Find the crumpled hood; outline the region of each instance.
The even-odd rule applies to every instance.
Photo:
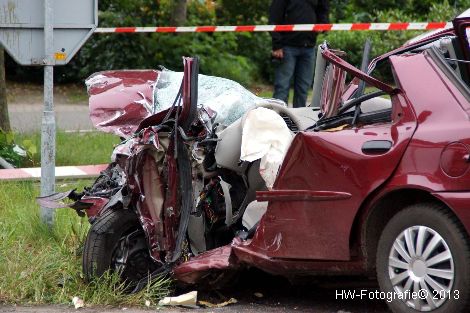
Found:
[[[108,71],[96,73],[89,77],[86,81],[89,97],[89,110],[90,118],[95,128],[104,132],[113,133],[121,137],[128,138],[134,133],[141,121],[153,114],[154,100],[154,91],[160,72],[155,70],[124,70],[122,71]]]
[[[159,71],[153,70],[124,70],[122,71],[108,71],[96,73],[86,80],[88,91],[90,97],[89,101],[90,117],[94,127],[101,131],[112,133],[127,139],[138,129],[140,123],[149,117],[165,111],[172,107],[177,96],[183,79],[183,73],[166,70]],[[214,121],[226,126],[233,123],[251,109],[259,105],[273,103],[285,105],[281,100],[259,98],[239,84],[231,80],[213,76],[199,75],[198,94],[198,108],[204,108],[217,113]]]

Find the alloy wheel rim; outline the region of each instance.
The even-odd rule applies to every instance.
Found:
[[[440,307],[450,298],[455,277],[454,262],[452,254],[448,245],[441,235],[431,228],[424,226],[413,226],[406,229],[398,235],[393,244],[389,255],[388,268],[390,281],[396,294],[395,297],[404,301],[406,305],[418,311],[431,311]]]

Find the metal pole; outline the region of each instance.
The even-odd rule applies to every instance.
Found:
[[[53,67],[54,63],[53,54],[53,0],[44,0],[44,42],[45,48],[44,69],[44,108],[42,120],[41,145],[41,196],[45,196],[54,192],[55,188],[55,136],[56,132],[55,117],[53,102]],[[54,216],[54,211],[43,207],[41,209],[41,220],[49,226],[53,226]]]

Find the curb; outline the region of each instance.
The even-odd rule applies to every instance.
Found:
[[[102,164],[98,165],[74,166],[64,166],[55,168],[55,173],[56,179],[79,178],[90,178],[98,176],[101,172],[107,168],[108,164]],[[32,181],[41,179],[41,168],[20,168],[16,169],[0,169],[0,181]]]

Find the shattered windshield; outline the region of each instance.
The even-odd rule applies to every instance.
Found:
[[[86,83],[90,97],[89,103],[90,107],[90,118],[94,126],[101,131],[113,133],[124,138],[130,138],[143,120],[155,114],[163,111],[171,107],[176,99],[183,80],[183,72],[176,72],[165,69],[161,71],[149,70],[139,70],[109,71],[97,73],[88,78]],[[280,100],[260,98],[239,84],[231,80],[213,76],[199,75],[198,84],[198,109],[209,109],[216,114],[215,122],[223,125],[228,126],[244,115],[249,110],[260,105],[270,105],[274,103],[278,105],[287,106]]]
[[[215,122],[228,126],[244,115],[249,110],[261,104],[274,102],[286,106],[283,102],[278,100],[261,98],[255,95],[238,83],[228,79],[200,74],[198,80],[198,108],[209,108],[218,113]],[[171,107],[179,91],[183,76],[183,72],[176,72],[164,69],[161,73],[158,79],[154,93],[154,100],[153,113],[157,113]]]

